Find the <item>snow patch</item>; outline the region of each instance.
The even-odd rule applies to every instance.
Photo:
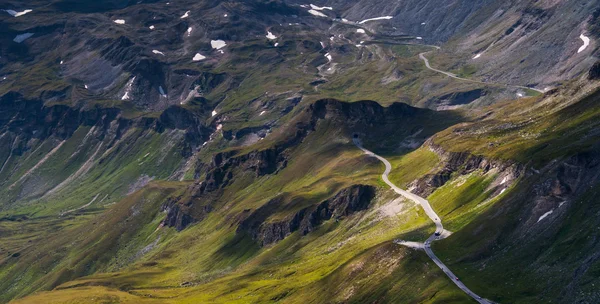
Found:
[[[504,177],[500,184],[502,185],[506,183],[508,178],[509,177]]]
[[[418,40],[422,40],[423,38],[419,36],[415,38]]]
[[[133,82],[134,82],[136,78],[135,76],[129,81],[128,82],[126,86],[125,92],[122,98],[120,99],[124,100],[128,100],[132,97],[130,97],[130,93],[132,88]]]
[[[217,115],[217,111],[215,110],[213,110],[211,114],[212,114],[212,118],[213,117]]]
[[[504,193],[507,189],[508,188],[505,188],[501,190],[499,194],[500,195]]]
[[[228,17],[228,14],[224,14],[224,17]]]
[[[367,32],[363,29],[357,29],[356,32],[359,33],[365,34]]]
[[[278,39],[277,38],[272,32],[268,31],[267,32],[266,38],[272,40]]]
[[[20,12],[19,12],[12,10],[5,10],[7,13],[14,17],[19,17],[24,15],[33,11],[34,10],[28,9],[27,9]]]
[[[258,115],[260,116],[264,115],[266,112],[267,111],[263,111]]]
[[[321,7],[311,4],[310,3],[310,7],[314,10],[320,11],[325,10],[333,10],[333,8],[331,7]]]
[[[161,96],[166,97],[165,91],[164,90],[162,86],[159,86],[159,92]]]
[[[192,60],[195,61],[200,61],[206,59],[206,57],[199,53],[196,53]]]
[[[481,54],[477,54],[471,59],[476,59],[481,57]]]
[[[362,21],[359,22],[359,24],[363,24],[367,22],[381,20],[388,20],[393,19],[393,16],[382,16],[384,17],[379,17],[366,19]]]
[[[14,42],[19,43],[20,43],[26,40],[34,35],[34,33],[25,33],[23,34],[17,35],[13,40]]]
[[[279,46],[279,43],[275,43],[274,46],[277,47]]]
[[[192,27],[188,27],[187,31],[187,35],[190,36],[193,30],[193,28]]]
[[[539,218],[537,222],[539,222],[544,219],[548,216],[553,213],[553,210],[551,210],[545,213],[541,216]]]
[[[332,60],[332,55],[330,53],[326,53],[324,56],[328,59],[329,62],[333,61]]]
[[[222,40],[211,40],[211,45],[213,49],[217,49],[218,50],[226,46],[226,42]]]
[[[60,65],[63,65],[64,63],[65,62],[61,60],[60,63]]]
[[[151,51],[155,54],[159,54],[165,56],[165,54],[163,52],[156,50]]]
[[[154,30],[156,28],[154,27],[156,26],[153,25],[149,26],[150,31],[151,30]]]
[[[322,17],[328,17],[328,16],[318,11],[312,9],[307,11],[309,12],[309,13],[315,16]]]
[[[184,19],[189,17],[189,15],[190,11],[186,11],[185,14],[180,17],[180,19]]]
[[[121,24],[122,25],[126,23],[126,21],[122,19],[119,19],[112,21],[117,24]]]
[[[590,38],[582,34],[581,34],[579,38],[582,40],[584,44],[578,49],[578,53],[580,53],[582,52],[589,46],[590,42]]]

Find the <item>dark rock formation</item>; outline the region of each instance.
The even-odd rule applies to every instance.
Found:
[[[162,223],[164,226],[173,227],[178,231],[182,231],[190,225],[196,222],[202,221],[214,208],[209,204],[204,205],[199,202],[197,197],[191,196],[170,197],[161,207],[161,211],[166,213],[166,216]],[[194,192],[194,187],[191,187],[187,193]]]
[[[370,203],[375,195],[375,188],[371,186],[361,185],[354,185],[339,192],[333,197],[316,205],[305,208],[282,220],[274,222],[269,222],[269,217],[278,211],[285,203],[281,197],[272,200],[260,208],[256,210],[245,219],[241,223],[237,230],[238,233],[247,233],[255,240],[264,246],[280,241],[293,232],[299,231],[303,236],[314,230],[322,223],[333,218],[338,219],[368,208]]]
[[[425,144],[441,158],[442,168],[433,174],[429,174],[411,184],[411,187],[414,188],[413,192],[423,197],[427,196],[450,180],[453,174],[465,175],[477,170],[481,170],[485,173],[497,168],[499,172],[510,172],[512,177],[516,179],[524,174],[525,170],[525,166],[511,161],[488,159],[480,155],[474,155],[468,152],[449,152],[444,150],[439,146],[435,145],[431,139]]]
[[[590,69],[588,72],[588,79],[591,80],[596,80],[600,79],[600,61],[599,61],[595,63],[594,64]]]

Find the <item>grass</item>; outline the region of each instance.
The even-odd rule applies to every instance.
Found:
[[[409,184],[417,179],[422,177],[431,172],[440,162],[439,157],[433,152],[424,147],[422,147],[410,153],[399,158],[395,158],[389,159],[393,168],[390,174],[390,180],[400,188],[407,189]]]

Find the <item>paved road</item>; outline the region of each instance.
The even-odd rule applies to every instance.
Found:
[[[487,85],[494,85],[498,86],[509,87],[532,90],[543,94],[545,91],[534,88],[523,86],[516,85],[512,85],[497,83],[491,83],[480,81],[464,78],[460,77],[455,74],[437,69],[430,66],[429,60],[424,55],[430,52],[419,53],[419,58],[424,61],[425,64],[428,69],[445,75],[452,78],[463,81],[482,84]],[[434,47],[439,50],[439,47]]]
[[[442,271],[462,290],[478,302],[482,304],[490,304],[493,303],[480,297],[463,284],[451,271],[434,253],[431,248],[431,242],[443,238],[446,234],[439,216],[435,212],[427,200],[417,195],[399,188],[390,181],[388,176],[391,171],[392,167],[389,161],[382,157],[364,148],[361,144],[359,138],[353,138],[354,144],[366,154],[376,158],[385,164],[385,170],[382,176],[383,181],[393,189],[398,194],[413,201],[422,207],[427,215],[436,225],[436,232],[427,239],[424,244],[424,249],[427,254]],[[440,236],[436,236],[436,234],[440,234]]]

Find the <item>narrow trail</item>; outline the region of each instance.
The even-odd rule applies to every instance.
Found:
[[[428,69],[433,71],[447,76],[459,80],[474,83],[497,86],[508,87],[523,89],[527,89],[535,91],[539,93],[545,93],[544,91],[531,87],[498,83],[486,82],[475,80],[460,77],[455,74],[448,72],[444,71],[431,67],[429,60],[424,55],[431,52],[431,51],[428,52],[424,52],[419,54],[419,58],[424,61],[425,65]],[[441,48],[433,46],[438,50]]]
[[[392,167],[390,162],[384,158],[364,148],[357,137],[352,140],[356,146],[366,154],[379,160],[384,163],[386,169],[382,175],[382,180],[398,194],[412,201],[421,206],[427,215],[434,223],[436,227],[436,231],[427,239],[423,245],[423,249],[430,258],[454,283],[459,288],[468,295],[481,304],[491,304],[494,303],[482,298],[473,292],[460,281],[451,271],[434,253],[431,248],[431,242],[447,237],[449,234],[443,227],[440,217],[435,212],[427,200],[417,195],[399,188],[389,180],[389,174],[391,171]]]

